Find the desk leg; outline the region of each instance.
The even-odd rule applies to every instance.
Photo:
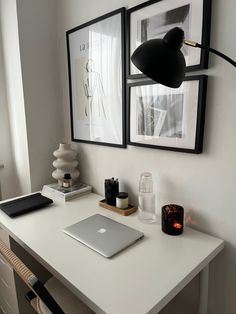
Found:
[[[207,265],[200,273],[200,277],[199,302],[199,314],[207,314],[208,302],[208,291],[209,273],[209,265]]]

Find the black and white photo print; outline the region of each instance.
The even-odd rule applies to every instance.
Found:
[[[153,39],[163,38],[168,31],[176,26],[184,30],[186,40],[187,39],[201,43],[205,45],[209,45],[210,27],[210,17],[211,1],[207,0],[165,0],[163,1],[158,0],[154,1],[148,1],[132,8],[127,11],[128,29],[127,35],[128,37],[128,57],[127,61],[129,78],[140,78],[145,76],[130,62],[130,58],[135,49],[144,42]],[[208,54],[206,51],[183,45],[182,49],[185,59],[188,71],[207,68],[208,64]]]
[[[180,87],[176,89],[167,87],[150,80],[141,82],[142,81],[128,84],[128,102],[129,106],[128,115],[128,144],[138,146],[179,151],[193,153],[201,153],[202,149],[205,108],[206,88],[207,76],[205,75],[186,77],[184,81]]]

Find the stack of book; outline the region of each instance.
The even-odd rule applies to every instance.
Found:
[[[60,186],[56,183],[57,184],[52,184],[44,185],[42,190],[42,194],[45,196],[59,199],[64,201],[68,201],[69,200],[80,196],[91,192],[92,191],[92,187],[84,183],[78,182],[72,186],[68,188],[67,188]]]

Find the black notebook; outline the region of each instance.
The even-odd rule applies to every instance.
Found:
[[[0,209],[5,212],[8,216],[13,217],[27,213],[44,207],[54,202],[52,200],[44,196],[43,197],[40,193],[37,193],[17,199],[0,204]]]

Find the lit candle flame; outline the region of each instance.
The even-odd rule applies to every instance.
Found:
[[[179,223],[175,223],[174,222],[173,227],[177,229],[181,229],[182,227],[183,226]]]

